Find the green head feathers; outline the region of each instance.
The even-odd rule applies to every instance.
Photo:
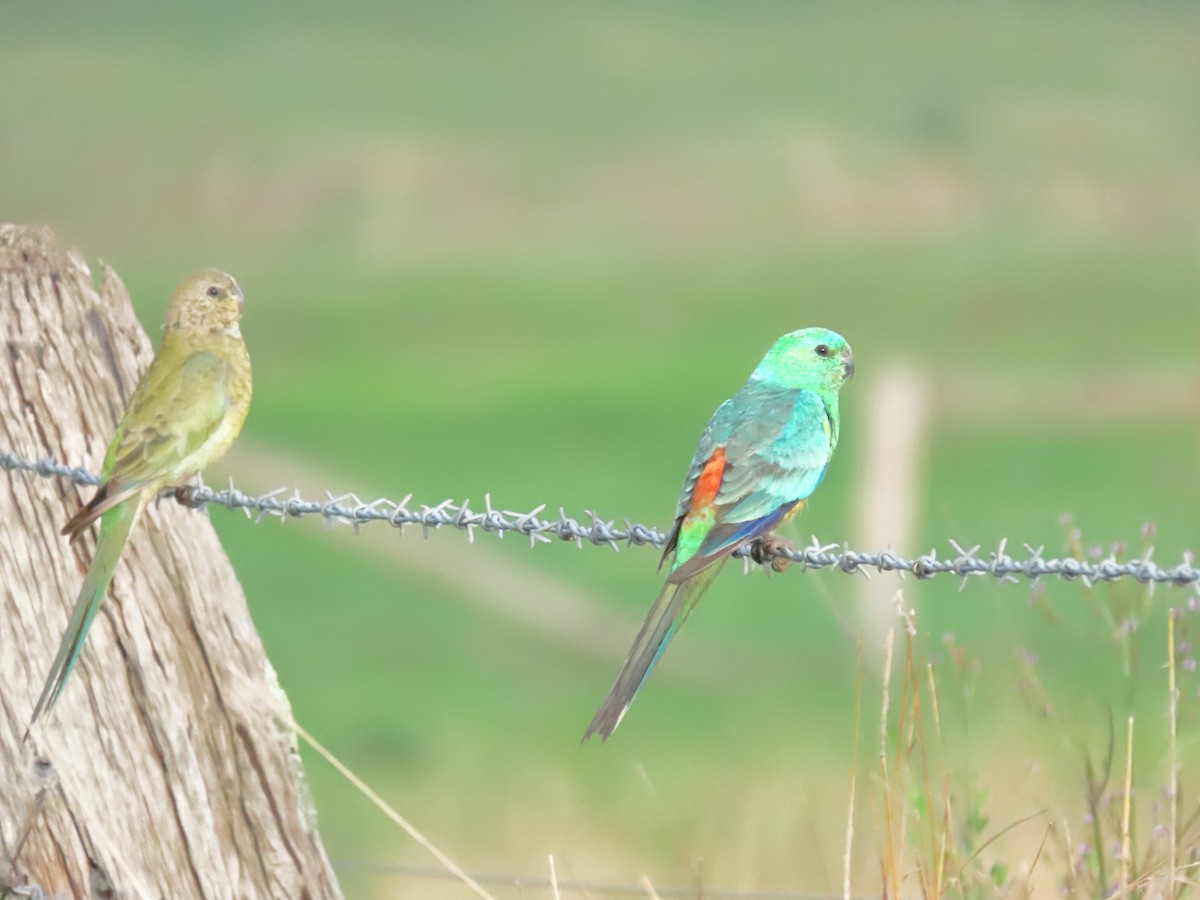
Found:
[[[853,376],[854,364],[851,348],[844,338],[835,332],[821,328],[806,328],[786,334],[779,338],[752,373],[751,378],[763,380],[790,387],[823,390],[836,392],[847,378]]]

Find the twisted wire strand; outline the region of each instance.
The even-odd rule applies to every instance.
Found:
[[[652,884],[654,895],[647,893],[647,882],[641,884],[606,882],[547,876],[543,874],[513,874],[494,872],[474,872],[471,877],[481,884],[516,888],[524,890],[545,890],[557,886],[562,893],[589,895],[648,897],[655,895],[661,898],[695,898],[699,892],[696,886]],[[449,880],[454,875],[434,866],[380,860],[335,858],[331,862],[336,870],[370,874],[385,878],[416,880],[428,879]],[[841,900],[843,894],[745,889],[734,889],[704,886],[702,896],[711,900]]]
[[[324,501],[307,499],[294,490],[279,488],[254,497],[237,490],[232,484],[220,491],[207,486],[166,493],[185,505],[199,507],[214,505],[241,511],[256,523],[270,517],[284,519],[318,516],[330,523],[350,525],[356,530],[366,523],[383,522],[399,530],[416,526],[427,536],[430,531],[446,527],[466,531],[472,543],[477,529],[503,537],[509,531],[528,539],[531,545],[557,539],[618,549],[622,546],[662,546],[666,536],[655,528],[626,520],[604,519],[588,509],[584,520],[570,517],[561,506],[557,517],[543,515],[546,503],[524,512],[493,508],[490,495],[486,495],[483,509],[472,509],[469,501],[445,500],[435,505],[414,503],[411,493],[398,501],[386,498],[364,501],[356,493],[326,494]],[[949,539],[952,552],[940,557],[937,550],[907,559],[887,549],[867,553],[836,544],[820,544],[814,536],[812,544],[801,548],[774,547],[767,558],[785,558],[805,569],[834,568],[846,573],[900,572],[924,579],[942,575],[957,575],[965,583],[971,576],[987,576],[1011,582],[1049,577],[1078,580],[1088,583],[1129,579],[1145,584],[1200,585],[1200,572],[1189,552],[1178,565],[1165,567],[1148,558],[1121,561],[1113,554],[1096,560],[1044,557],[1044,548],[1024,544],[1024,556],[1009,556],[1006,538],[996,550],[982,553],[979,544],[968,549]],[[62,479],[78,485],[98,485],[99,477],[83,468],[69,466],[49,457],[31,460],[11,452],[0,450],[0,469]],[[749,555],[745,548],[737,556]]]

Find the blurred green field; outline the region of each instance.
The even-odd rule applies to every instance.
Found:
[[[867,399],[890,362],[917,364],[938,389],[989,380],[1015,392],[1136,372],[1171,397],[1190,384],[1190,405],[1087,403],[1087,416],[934,410],[914,548],[1028,543],[1061,555],[1068,511],[1089,545],[1138,544],[1143,522],[1157,523],[1156,560],[1172,563],[1197,542],[1197,372],[1200,8],[1188,3],[1017,5],[754,4],[388,4],[361,0],[339,5],[30,4],[5,8],[0,38],[0,219],[41,224],[122,274],[151,333],[173,282],[199,265],[221,265],[242,280],[256,385],[245,445],[331,475],[330,491],[533,507],[665,525],[699,429],[779,333],[814,323],[838,329],[854,343],[859,375],[844,393],[844,439],[826,481],[792,537],[850,540]],[[259,524],[217,511],[213,517],[298,719],[469,869],[542,874],[552,853],[563,877],[817,891],[838,890],[855,723],[855,579],[827,572],[722,577],[608,746],[576,746],[621,659],[608,637],[563,642],[467,597],[431,572],[388,562],[310,523]],[[1079,739],[1102,754],[1109,723],[1135,710],[1148,729],[1138,765],[1152,781],[1161,767],[1163,609],[1186,598],[1161,590],[1137,639],[1142,665],[1128,678],[1109,627],[1073,585],[1047,585],[1052,623],[1025,584],[904,583],[933,658],[951,672],[945,634],[980,667],[943,711],[952,774],[993,804],[997,828],[1048,807],[1081,816]],[[632,635],[658,584],[652,550],[611,551],[439,535],[438,549],[560,579]],[[455,888],[397,879],[343,861],[426,862],[426,857],[318,760],[307,759],[324,838],[348,896],[460,896]],[[1021,703],[1017,646],[1031,650],[1071,734],[1057,733]],[[879,805],[868,778],[859,783],[860,890],[878,893]],[[879,647],[865,645],[862,772],[877,741]],[[1031,838],[1016,829],[990,851],[1024,853]],[[1195,674],[1184,671],[1187,720],[1194,724]]]

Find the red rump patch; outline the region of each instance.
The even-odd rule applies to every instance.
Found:
[[[726,460],[723,448],[718,448],[706,462],[699,475],[692,494],[690,509],[694,511],[711,506],[720,487]]]

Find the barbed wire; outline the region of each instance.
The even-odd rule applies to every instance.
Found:
[[[480,884],[524,890],[538,890],[556,888],[561,892],[592,895],[649,897],[645,884],[608,882],[525,874],[516,875],[494,872],[472,872],[471,877]],[[701,896],[710,900],[840,900],[844,895],[814,892],[743,889],[652,884],[654,894],[661,898],[693,898]],[[334,859],[330,860],[335,870],[377,876],[384,878],[417,880],[421,879],[452,880],[453,874],[434,866],[365,859]]]
[[[503,537],[508,532],[527,538],[532,546],[555,539],[608,547],[645,546],[662,547],[667,537],[655,527],[603,518],[589,510],[584,521],[569,516],[560,506],[558,518],[544,517],[545,503],[527,512],[496,509],[486,494],[483,510],[471,509],[469,501],[445,500],[435,505],[414,504],[411,493],[398,501],[383,497],[367,502],[354,493],[335,495],[327,491],[323,502],[303,498],[295,489],[279,488],[254,497],[237,490],[232,483],[223,491],[204,486],[163,493],[190,507],[215,505],[242,512],[253,521],[319,516],[330,524],[346,524],[357,530],[363,525],[380,521],[402,531],[406,527],[420,528],[424,534],[445,527],[466,531],[472,543],[477,529]],[[965,548],[951,538],[952,553],[939,557],[937,550],[908,559],[890,551],[862,552],[837,544],[820,544],[814,536],[812,544],[801,548],[773,547],[766,559],[787,559],[805,569],[833,568],[846,573],[898,572],[925,579],[941,575],[959,576],[964,584],[973,576],[990,576],[1003,582],[1054,577],[1091,583],[1129,579],[1145,584],[1200,585],[1200,573],[1189,551],[1176,566],[1164,567],[1147,558],[1119,561],[1114,553],[1092,560],[1073,557],[1045,558],[1043,546],[1024,545],[1024,557],[1009,556],[1006,538],[996,550],[980,555],[980,545]],[[83,468],[69,466],[49,457],[32,460],[8,451],[0,451],[0,469],[60,478],[79,485],[99,485],[99,477]],[[749,556],[745,547],[734,556]]]

